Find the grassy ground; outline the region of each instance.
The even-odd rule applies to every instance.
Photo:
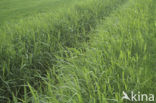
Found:
[[[19,19],[22,19],[26,17],[31,16],[38,15],[38,13],[45,13],[52,12],[59,9],[60,8],[66,7],[66,9],[68,4],[68,6],[72,4],[72,5],[78,0],[1,0],[0,3],[0,25],[6,23],[6,22],[15,21]]]
[[[84,1],[75,3],[74,5],[69,5],[67,10],[65,6],[57,12],[47,13],[19,20],[17,24],[13,23],[4,25],[0,30],[0,88],[0,102],[16,103],[19,101],[25,103],[102,103],[129,103],[130,101],[122,100],[122,92],[124,91],[130,95],[131,90],[138,94],[138,91],[143,94],[156,94],[156,87],[155,64],[156,58],[156,29],[155,31],[156,23],[156,17],[155,0],[97,0],[86,0]],[[67,4],[69,2],[61,3],[59,4]]]

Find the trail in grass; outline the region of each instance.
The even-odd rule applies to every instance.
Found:
[[[153,54],[154,44],[149,51],[148,49],[149,43],[151,40],[155,42],[156,39],[152,40],[155,32],[151,32],[151,29],[155,30],[154,29],[149,22],[150,15],[148,10],[151,10],[151,4],[154,4],[154,1],[150,0],[132,0],[115,12],[98,26],[96,32],[92,34],[92,38],[89,43],[86,44],[85,48],[85,52],[82,50],[78,50],[74,48],[68,48],[66,51],[66,57],[58,57],[58,63],[55,67],[56,72],[52,71],[47,74],[48,80],[44,82],[47,84],[47,96],[52,97],[49,101],[65,102],[72,103],[112,103],[116,102],[123,103],[128,102],[121,99],[123,90],[130,95],[131,91],[133,91],[137,94],[138,92],[143,93],[150,94],[148,93],[154,94],[156,90],[154,80],[155,75],[150,73],[155,69],[151,69],[148,65],[149,58],[155,60],[155,58],[148,55]],[[56,75],[58,81],[57,86],[53,85],[54,83],[50,78],[50,74]]]
[[[62,48],[83,48],[81,43],[88,41],[89,36],[89,32],[94,29],[97,24],[101,19],[106,17],[115,9],[120,5],[124,3],[127,0],[112,0],[111,2],[108,0],[102,0],[97,2],[96,0],[88,0],[80,3],[74,6],[69,9],[63,9],[59,12],[51,13],[52,14],[47,13],[46,15],[41,15],[20,20],[18,23],[12,23],[3,27],[0,31],[0,37],[1,35],[0,42],[0,67],[3,69],[0,69],[0,83],[1,87],[0,92],[0,101],[4,102],[7,101],[12,101],[16,102],[17,101],[34,102],[34,100],[40,100],[40,95],[39,97],[35,89],[41,88],[38,92],[43,90],[41,89],[47,89],[42,80],[46,78],[47,72],[49,69],[52,71],[52,81],[57,85],[60,81],[57,79],[60,74],[56,73],[55,75],[55,68],[50,68],[56,65],[56,58],[58,54],[65,57],[68,56],[68,52]],[[31,93],[32,91],[32,98],[30,97]],[[49,76],[45,81],[49,79]]]

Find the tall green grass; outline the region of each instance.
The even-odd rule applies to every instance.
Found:
[[[96,27],[97,23],[102,19],[106,17],[115,9],[127,0],[111,0],[113,1],[105,0],[86,0],[81,2],[76,5],[71,6],[70,9],[62,9],[59,11],[34,17],[28,17],[30,18],[20,20],[17,24],[9,24],[0,29],[0,86],[1,84],[0,91],[0,102],[15,102],[19,101],[28,102],[40,102],[39,96],[40,97],[35,89],[40,88],[40,91],[44,90],[47,87],[43,87],[48,83],[42,83],[45,81],[41,78],[49,79],[45,78],[47,73],[50,69],[54,75],[52,75],[52,81],[54,81],[56,85],[59,83],[59,74],[55,68],[58,60],[57,56],[68,57],[69,52],[65,52],[67,48],[77,48],[81,49],[85,52],[85,48],[81,45],[90,39],[89,32]],[[83,102],[81,95],[79,95],[79,99]],[[31,99],[30,96],[31,96],[30,91],[33,97]]]
[[[37,89],[37,95],[33,95],[31,100],[36,103],[40,103],[37,100],[44,103],[131,103],[130,101],[122,100],[122,92],[125,91],[129,94],[132,90],[136,93],[140,92],[147,94],[151,93],[152,94],[156,93],[155,73],[155,68],[156,66],[152,60],[155,60],[155,49],[156,42],[155,32],[155,24],[156,20],[154,0],[131,0],[117,10],[98,25],[96,31],[90,34],[91,37],[88,43],[84,43],[85,52],[82,48],[77,49],[75,48],[67,48],[63,52],[64,55],[60,56],[57,56],[57,64],[52,67],[54,68],[47,72],[47,77],[39,76],[44,82],[45,86],[43,90],[41,88]],[[35,90],[30,93],[34,94]],[[51,79],[55,76],[56,79]]]

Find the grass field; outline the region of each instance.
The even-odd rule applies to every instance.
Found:
[[[16,22],[16,20],[25,18],[25,17],[38,15],[40,13],[46,13],[55,11],[61,8],[68,8],[69,5],[73,5],[76,1],[77,0],[1,0],[0,3],[0,24],[2,24],[12,21]]]
[[[79,103],[130,103],[134,102],[143,103],[155,102],[154,97],[156,94],[156,0],[78,0],[26,0],[1,0],[0,3],[0,70],[0,103]],[[131,100],[122,99],[123,95],[123,91],[127,93],[130,99]],[[131,97],[132,90],[137,95],[135,99]],[[142,94],[148,94],[143,98]]]

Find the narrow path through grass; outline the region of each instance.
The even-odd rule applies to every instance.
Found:
[[[0,29],[0,66],[0,86],[1,84],[0,91],[0,101],[4,102],[8,101],[14,101],[14,102],[18,101],[29,102],[40,101],[40,97],[37,92],[41,91],[42,93],[46,88],[43,82],[45,82],[41,79],[46,77],[46,74],[49,69],[55,74],[55,68],[53,70],[53,66],[56,66],[57,61],[57,57],[60,56],[66,57],[68,53],[66,55],[66,50],[63,48],[83,48],[82,46],[83,42],[87,42],[90,37],[89,32],[94,29],[99,21],[100,20],[108,16],[115,9],[120,5],[126,2],[126,0],[111,0],[102,0],[98,1],[94,0],[87,0],[81,2],[76,5],[69,7],[69,9],[63,8],[58,12],[53,13],[49,13],[42,15],[31,17],[25,19],[21,19],[18,23],[13,23],[6,25]],[[52,75],[52,80],[56,86],[59,83],[58,76],[56,75]],[[34,89],[38,89],[39,88],[42,90],[37,91]],[[56,73],[56,74],[61,75],[57,73]]]
[[[155,35],[155,31],[150,32],[154,21],[149,23],[150,15],[149,10],[151,10],[151,6],[155,2],[151,0],[132,0],[118,10],[105,20],[97,28],[96,33],[93,33],[92,39],[90,41],[85,47],[85,52],[82,50],[78,50],[74,48],[70,48],[66,50],[66,57],[58,57],[58,62],[54,69],[56,71],[47,72],[47,76],[48,80],[44,78],[43,79],[47,85],[47,89],[44,96],[50,99],[41,98],[39,94],[37,97],[42,101],[48,102],[65,103],[128,103],[132,101],[122,100],[122,92],[125,91],[129,96],[132,90],[137,94],[139,92],[143,94],[152,94],[156,93],[155,82],[155,67],[153,68],[149,67],[148,64],[149,59],[156,59],[149,55],[156,53],[153,53],[154,45],[150,46],[151,41]],[[57,84],[51,79],[52,75],[56,75],[57,80],[58,80]],[[140,99],[140,102],[145,102],[145,98],[144,100]],[[152,49],[148,49],[149,45]],[[154,43],[155,39],[151,42]]]

